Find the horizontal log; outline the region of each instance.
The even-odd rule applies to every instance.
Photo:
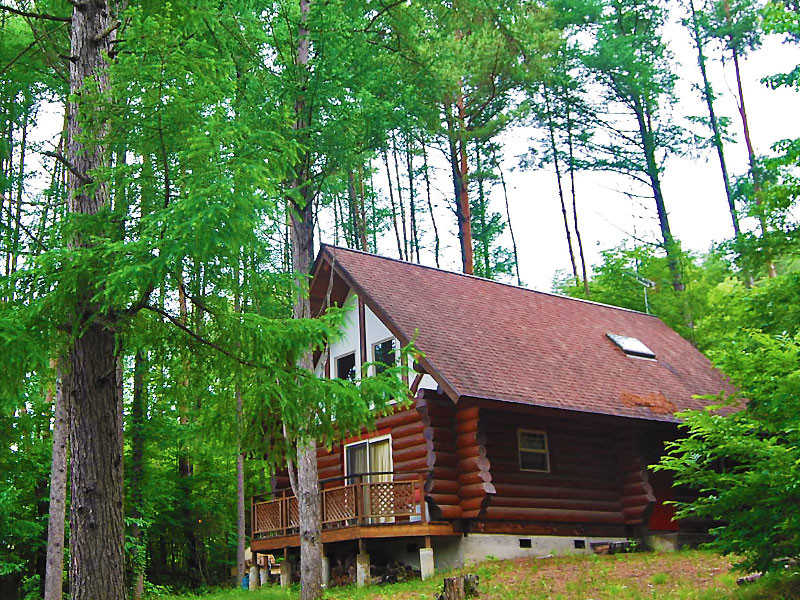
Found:
[[[622,506],[626,508],[644,506],[646,506],[655,501],[655,497],[650,494],[642,494],[644,495],[630,496],[626,496],[622,498]]]
[[[457,421],[455,427],[455,431],[458,436],[462,435],[466,433],[470,433],[477,432],[479,428],[479,420],[476,416],[476,418],[467,420]]]
[[[610,502],[614,501],[619,502],[620,496],[618,490],[603,490],[560,486],[533,485],[500,483],[493,479],[497,495],[510,498],[515,497],[558,498],[576,500],[598,500]]]
[[[458,479],[459,475],[459,471],[454,467],[449,467],[441,466],[437,465],[431,469],[429,477],[433,479],[441,479],[454,481]]]
[[[285,489],[290,486],[290,480],[288,475],[274,475],[271,479],[272,490]]]
[[[649,484],[643,481],[638,482],[629,484],[622,487],[621,494],[624,497],[640,496],[648,494],[651,490]]]
[[[377,419],[376,424],[377,429],[391,428],[393,429],[410,423],[421,422],[421,416],[417,410],[413,408],[410,408]]]
[[[429,418],[433,419],[437,417],[448,417],[452,418],[456,411],[455,405],[448,399],[443,401],[437,400],[425,400],[417,400],[417,410],[426,414]]]
[[[604,524],[624,524],[625,519],[621,513],[555,509],[547,508],[526,508],[500,507],[493,504],[486,509],[486,518],[496,520],[521,520],[581,523]]]
[[[456,454],[460,460],[464,460],[468,458],[482,456],[486,458],[487,454],[483,446],[470,446],[468,447],[460,448]]]
[[[393,453],[410,447],[415,446],[422,444],[433,444],[425,440],[425,439],[418,436],[407,436],[399,439],[393,438],[392,441],[392,447]]]
[[[435,452],[429,452],[427,458],[427,466],[431,468],[440,466],[449,467],[457,467],[459,460],[457,455],[450,453],[439,452],[433,451]]]
[[[467,498],[480,497],[490,494],[496,494],[496,487],[490,482],[482,482],[465,486],[461,486],[458,492],[460,498],[465,499]]]
[[[632,507],[624,510],[623,515],[627,524],[639,524],[644,521],[644,517],[649,507],[647,506],[643,506],[639,507]]]
[[[617,486],[617,474],[615,470],[598,466],[589,465],[565,464],[553,459],[551,463],[551,469],[552,473],[577,479],[593,479],[609,481],[613,481]],[[518,461],[498,459],[489,453],[487,454],[491,459],[492,468],[493,472],[518,473],[526,473],[520,470]]]
[[[488,505],[491,499],[491,496],[485,496],[484,496],[462,499],[460,503],[460,507],[464,513],[477,513],[485,509]]]
[[[622,507],[618,501],[614,502],[591,500],[574,500],[558,498],[539,498],[507,497],[499,495],[495,495],[492,502],[492,506],[505,507],[528,508],[555,509],[561,509],[578,511],[607,512],[618,514],[622,514]]]
[[[408,471],[420,471],[428,469],[427,461],[426,457],[419,458],[402,462],[394,462],[394,470],[399,472]]]
[[[480,407],[474,406],[472,407],[457,407],[456,415],[455,416],[456,422],[461,422],[479,418]]]
[[[458,485],[465,486],[473,484],[489,482],[494,479],[489,471],[475,471],[473,472],[460,474],[457,481]]]
[[[398,439],[410,436],[418,436],[421,440],[423,439],[422,434],[425,428],[425,424],[421,421],[416,421],[397,427],[393,428],[391,434],[393,439]]]
[[[436,444],[443,443],[455,444],[455,434],[451,428],[447,427],[430,426],[426,428],[423,434],[423,438],[435,441]]]
[[[460,434],[456,437],[456,446],[458,449],[475,446],[484,446],[486,443],[486,439],[485,435],[478,431],[469,432]]]
[[[510,470],[503,470],[498,468],[496,463],[492,461],[491,472],[493,482],[498,483],[523,484],[560,487],[573,487],[581,489],[589,489],[612,490],[617,494],[621,490],[615,478],[595,478],[585,477],[577,478],[570,475],[562,474],[557,471],[549,473],[542,473],[521,471],[517,468]]]
[[[491,462],[484,456],[477,456],[475,457],[469,457],[457,462],[457,467],[459,471],[463,473],[477,471],[490,471]]]
[[[342,455],[337,453],[317,458],[317,464],[318,470],[322,470],[328,468],[332,466],[339,465],[342,461]]]
[[[462,518],[462,510],[460,506],[456,505],[448,505],[442,506],[429,504],[429,514],[433,520],[452,519]]]
[[[459,491],[459,486],[458,482],[452,480],[438,479],[429,479],[425,485],[425,492],[428,494],[432,493],[441,494],[452,494],[457,495]]]
[[[395,462],[402,463],[421,458],[426,458],[428,453],[428,449],[425,444],[420,445],[416,445],[393,453],[393,461]]]
[[[447,505],[458,505],[460,500],[459,496],[455,494],[441,494],[434,493],[430,494],[426,494],[426,498],[429,498],[438,505],[442,506]]]
[[[623,474],[621,478],[621,482],[623,486],[631,484],[643,482],[646,478],[646,472],[640,469],[635,471],[630,471]]]

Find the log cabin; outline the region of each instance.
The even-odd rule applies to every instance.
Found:
[[[357,552],[359,573],[369,561],[403,561],[429,575],[436,568],[448,568],[492,556],[500,558],[591,551],[593,546],[630,541],[675,545],[704,530],[702,524],[676,521],[669,500],[682,498],[665,473],[649,470],[678,432],[676,412],[705,406],[700,396],[733,390],[697,349],[654,316],[635,311],[528,289],[323,244],[315,263],[310,288],[313,314],[318,314],[326,301],[351,307],[344,335],[316,362],[319,376],[358,378],[365,363],[391,364],[397,360],[397,349],[412,340],[422,355],[404,369],[414,404],[377,419],[376,428],[317,452],[323,499],[323,540],[327,567]],[[298,545],[296,504],[285,473],[275,475],[271,494],[252,500],[252,551],[292,554]]]

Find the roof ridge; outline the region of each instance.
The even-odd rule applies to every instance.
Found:
[[[457,272],[418,263],[414,263],[393,257],[388,257],[357,249],[349,248],[320,242],[321,249],[325,247],[335,250],[355,253],[379,259],[396,262],[402,264],[452,275],[476,280],[492,284],[500,285],[527,292],[544,295],[555,298],[579,302],[642,315],[658,319],[658,316],[633,309],[607,304],[582,298],[578,298],[552,292],[546,292],[517,285],[510,283],[493,280],[474,275]]]

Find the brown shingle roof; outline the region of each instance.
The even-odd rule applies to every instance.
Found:
[[[322,256],[335,257],[335,268],[387,322],[407,341],[417,330],[416,347],[425,354],[434,376],[455,398],[474,397],[563,409],[654,420],[674,420],[673,410],[700,409],[706,402],[692,397],[732,389],[704,356],[658,318],[634,311],[527,289],[340,248],[323,245]],[[605,335],[609,333],[638,338],[656,353],[656,361],[629,357]]]

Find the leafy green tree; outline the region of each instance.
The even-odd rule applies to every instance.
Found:
[[[682,428],[685,437],[671,444],[659,467],[672,473],[677,484],[688,486],[700,492],[697,500],[679,505],[678,516],[704,519],[718,523],[712,545],[721,552],[738,557],[740,565],[748,570],[766,571],[784,569],[786,557],[796,557],[800,551],[800,525],[795,507],[797,503],[799,446],[797,426],[800,392],[800,341],[796,297],[800,290],[800,277],[794,273],[764,281],[750,289],[733,280],[724,283],[712,292],[711,312],[697,327],[701,343],[715,364],[728,375],[739,390],[735,397],[746,398],[747,407],[737,412],[710,410],[685,413]],[[721,395],[718,404],[725,405],[725,398]],[[743,400],[736,404],[741,409]]]
[[[670,112],[677,99],[673,90],[677,77],[661,34],[666,15],[663,3],[653,0],[611,0],[605,4],[594,47],[584,58],[589,74],[602,88],[602,98],[609,106],[602,114],[601,128],[607,137],[607,142],[597,142],[594,147],[594,167],[623,174],[647,188],[654,201],[661,235],[661,244],[667,256],[673,287],[679,292],[685,288],[680,266],[680,247],[671,230],[661,182],[665,157],[681,152],[684,145],[684,132],[673,119]]]

